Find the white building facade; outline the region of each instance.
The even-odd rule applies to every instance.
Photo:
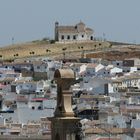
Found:
[[[80,21],[79,23],[74,26],[59,26],[59,24],[57,21],[55,24],[55,41],[61,42],[65,42],[80,41],[84,41],[93,40],[93,30],[91,28],[87,28],[84,23]]]

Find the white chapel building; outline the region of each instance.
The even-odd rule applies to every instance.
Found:
[[[67,42],[82,41],[86,41],[93,40],[93,33],[94,31],[90,28],[86,27],[86,25],[82,22],[80,21],[79,23],[73,26],[62,26],[58,24],[60,23],[56,22],[55,23],[55,41],[62,42]]]

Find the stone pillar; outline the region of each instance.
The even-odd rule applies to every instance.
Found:
[[[75,75],[73,71],[69,69],[61,69],[56,71],[54,75],[54,79],[56,80],[57,84],[57,106],[54,115],[54,117],[50,119],[52,123],[51,127],[52,131],[52,140],[80,140],[79,134],[80,130],[78,126],[80,118],[74,117],[74,113],[72,109],[72,92],[70,91],[70,87],[72,83],[73,83],[75,79]]]

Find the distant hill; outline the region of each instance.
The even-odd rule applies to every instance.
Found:
[[[102,58],[108,60],[123,60],[127,58],[140,58],[140,46],[131,46],[123,45],[119,47],[113,46],[112,49],[108,50],[100,51],[101,52],[96,52],[92,53],[92,52],[87,54],[86,57],[89,58]]]
[[[116,46],[117,45],[137,45],[133,43],[128,43],[120,42],[112,41],[108,41],[109,43]]]

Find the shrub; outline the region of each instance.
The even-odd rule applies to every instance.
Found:
[[[55,44],[55,40],[50,40],[50,44]]]

